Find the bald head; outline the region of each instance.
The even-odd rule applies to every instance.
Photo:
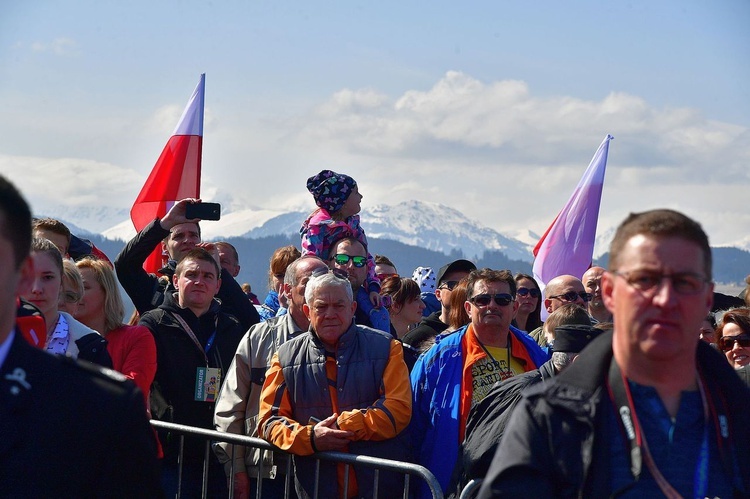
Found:
[[[586,301],[584,298],[586,292],[582,283],[577,277],[570,275],[562,275],[552,279],[547,285],[544,291],[545,299],[544,303],[546,310],[550,313],[567,303],[575,303],[586,308]]]

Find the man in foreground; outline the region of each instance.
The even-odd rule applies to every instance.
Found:
[[[712,304],[711,255],[708,239],[698,223],[672,210],[656,210],[628,216],[618,229],[611,245],[608,271],[602,276],[602,298],[614,318],[614,332],[599,336],[570,367],[550,383],[528,391],[513,414],[480,492],[480,497],[657,497],[746,497],[750,492],[750,394],[720,354],[699,339],[696,333]]]
[[[156,441],[149,425],[141,392],[121,375],[63,357],[50,355],[28,344],[15,329],[16,296],[19,290],[31,284],[34,274],[29,252],[31,241],[31,217],[28,205],[13,185],[0,175],[0,497],[162,497],[156,458]]]
[[[344,490],[344,465],[320,461],[318,495],[314,494],[317,480],[316,461],[311,454],[320,451],[333,450],[408,461],[408,449],[400,435],[407,425],[411,415],[411,392],[400,343],[385,333],[355,324],[353,319],[356,306],[349,281],[330,271],[311,278],[307,284],[303,308],[310,321],[310,331],[280,346],[269,370],[262,390],[258,425],[260,436],[280,448],[294,454],[295,483],[299,497],[368,497],[372,495],[373,469],[356,466],[349,468],[348,490]],[[395,497],[403,494],[403,481],[381,471],[378,490],[381,497]]]

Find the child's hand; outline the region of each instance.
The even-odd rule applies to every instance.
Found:
[[[369,293],[369,298],[371,302],[375,308],[380,308],[382,305],[381,297],[379,293],[375,291],[373,291]]]

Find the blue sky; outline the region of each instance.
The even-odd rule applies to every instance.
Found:
[[[443,202],[500,231],[544,230],[567,199],[605,134],[613,135],[600,222],[602,229],[618,223],[628,212],[663,206],[680,209],[701,220],[714,243],[750,245],[750,212],[746,203],[750,177],[750,3],[745,0],[694,1],[570,2],[350,2],[36,1],[8,0],[0,8],[0,170],[24,189],[37,212],[73,206],[129,207],[171,133],[201,73],[206,72],[203,197],[221,201],[228,209],[248,207],[279,210],[312,205],[304,179],[326,167],[355,176],[368,204],[392,204],[409,199]]]

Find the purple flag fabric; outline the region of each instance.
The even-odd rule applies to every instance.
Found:
[[[535,258],[533,266],[533,274],[542,289],[556,276],[567,274],[579,277],[588,269],[592,261],[598,217],[608,154],[609,143],[614,138],[608,134],[599,147],[572,195],[535,248]],[[546,310],[542,307],[542,318],[546,319]]]

